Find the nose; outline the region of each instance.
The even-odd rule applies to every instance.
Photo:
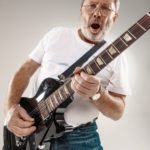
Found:
[[[98,9],[95,9],[93,14],[94,16],[94,18],[100,18],[101,17],[101,13],[100,9],[96,8]]]

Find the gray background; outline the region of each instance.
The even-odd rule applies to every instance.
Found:
[[[1,51],[0,60],[0,69],[1,67],[0,76],[0,107],[1,105],[0,114],[0,150],[2,145],[2,129],[4,120],[3,105],[9,81],[17,68],[24,62],[29,53],[48,30],[55,26],[60,26],[75,27],[79,25],[80,17],[80,0],[54,0],[56,1],[48,0],[0,0],[0,53]],[[149,140],[150,142],[150,98],[149,94],[150,88],[150,82],[149,78],[150,74],[150,53],[149,49],[150,45],[150,32],[148,32],[139,40],[126,51],[129,68],[128,74],[133,94],[126,99],[126,110],[122,119],[116,122],[100,115],[98,122],[99,129],[105,150],[149,150],[150,145]],[[134,23],[141,17],[150,10],[150,0],[121,0],[121,6],[119,18],[109,35],[108,39],[112,41]],[[27,96],[30,89],[30,85],[25,94]]]

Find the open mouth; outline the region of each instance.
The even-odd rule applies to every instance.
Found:
[[[100,28],[100,25],[97,23],[93,23],[91,26],[92,28],[96,30]]]
[[[92,33],[96,34],[99,33],[99,32],[101,28],[100,24],[98,23],[92,23],[90,27]]]

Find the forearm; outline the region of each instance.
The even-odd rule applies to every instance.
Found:
[[[28,85],[29,82],[31,77],[40,65],[33,61],[34,60],[28,59],[18,70],[15,74],[10,83],[7,96],[5,103],[5,111],[6,111],[12,106],[19,103],[20,102],[20,98]]]
[[[7,96],[5,106],[6,106],[5,108],[6,112],[11,106],[19,103],[20,99],[20,98],[25,90],[29,82],[29,77],[26,77],[22,78],[22,74],[21,72],[17,72],[11,81],[9,87]]]
[[[105,94],[100,97],[100,99],[96,101],[92,101],[92,103],[94,103],[100,112],[106,116],[114,120],[116,120],[120,119],[123,114],[125,106],[125,101],[124,103],[125,97],[126,96],[110,92],[105,92]]]
[[[126,96],[124,95],[119,94],[111,92],[107,92],[100,84],[100,80],[94,76],[86,74],[87,73],[82,72],[79,74],[75,74],[75,75],[72,79],[71,86],[73,90],[81,96],[86,98],[90,98],[92,103],[98,108],[100,112],[101,112],[106,116],[114,120],[118,120],[122,115],[124,110],[125,105],[124,100]],[[94,101],[93,97],[95,94],[99,94],[98,93],[102,96],[98,99],[96,98]]]

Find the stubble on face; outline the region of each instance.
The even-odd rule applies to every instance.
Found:
[[[92,13],[89,13],[86,9],[86,7],[82,7],[81,10],[81,30],[84,36],[90,40],[95,41],[100,41],[104,38],[106,34],[111,28],[113,24],[114,20],[114,15],[113,13],[108,16],[104,16],[99,12],[95,12],[100,10],[97,10]],[[105,3],[106,4],[110,6],[111,8],[115,10],[115,6],[113,0],[85,0],[83,4],[83,6],[89,5],[89,4],[93,3],[100,4],[100,5]],[[93,16],[96,14],[94,13],[97,13],[97,17]]]

